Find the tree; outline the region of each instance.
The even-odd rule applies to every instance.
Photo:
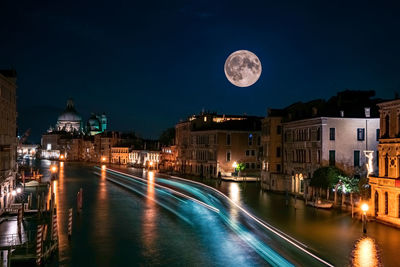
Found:
[[[310,186],[317,188],[327,189],[333,187],[337,184],[339,180],[339,176],[343,175],[343,172],[337,168],[332,166],[328,166],[330,167],[322,167],[316,170],[313,175],[310,182]]]

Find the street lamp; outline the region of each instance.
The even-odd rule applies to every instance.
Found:
[[[64,155],[62,153],[60,156],[61,161],[62,160],[64,159]]]
[[[369,208],[368,204],[367,203],[363,203],[361,206],[361,210],[363,211],[362,218],[363,232],[364,234],[367,233],[366,225],[367,223],[367,214],[366,214]]]
[[[106,157],[103,156],[101,159],[103,163],[104,162],[106,161]]]
[[[236,161],[234,162],[233,162],[232,166],[234,169],[234,173],[236,177],[237,175],[237,169],[236,169],[238,165]]]
[[[57,171],[57,167],[54,165],[52,166],[51,167],[51,172],[54,173]]]

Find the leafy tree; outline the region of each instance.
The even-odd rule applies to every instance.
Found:
[[[236,171],[241,171],[245,170],[245,163],[239,163],[236,168]]]
[[[325,189],[330,188],[337,184],[339,180],[339,176],[343,176],[343,172],[337,168],[330,166],[328,167],[322,167],[316,170],[313,175],[310,182],[310,185],[317,188],[321,188]]]

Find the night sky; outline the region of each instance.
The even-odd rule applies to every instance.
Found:
[[[340,1],[291,2],[275,1],[280,3],[244,1],[130,1],[1,1],[0,25],[0,68],[16,68],[18,75],[18,112],[20,133],[32,127],[32,141],[39,141],[41,133],[56,122],[58,114],[63,110],[69,97],[74,98],[76,108],[86,121],[91,112],[107,112],[111,129],[124,131],[133,130],[145,137],[158,137],[162,130],[172,126],[181,119],[205,109],[227,114],[247,114],[265,116],[267,107],[281,108],[297,101],[306,101],[316,98],[327,98],[344,89],[376,90],[378,97],[393,98],[395,91],[400,91],[400,7],[380,1],[375,3]],[[246,49],[255,53],[262,62],[263,72],[259,81],[251,87],[239,88],[229,83],[222,69],[229,54],[240,49]]]

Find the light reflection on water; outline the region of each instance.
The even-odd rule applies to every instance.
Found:
[[[147,189],[147,197],[145,200],[145,207],[142,222],[142,237],[144,246],[147,252],[145,256],[151,258],[155,256],[156,252],[156,246],[155,242],[157,237],[157,231],[156,227],[157,213],[156,203],[153,199],[155,198],[154,177],[154,172],[150,171],[147,175],[148,176]]]
[[[383,266],[380,260],[377,244],[376,244],[375,240],[369,237],[364,237],[356,242],[354,249],[352,252],[352,260],[351,265],[355,267],[366,267]]]

